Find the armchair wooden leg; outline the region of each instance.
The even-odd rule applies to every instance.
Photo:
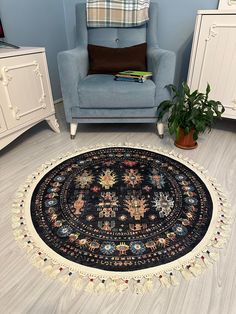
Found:
[[[158,122],[157,125],[157,129],[159,137],[162,139],[164,138],[164,126],[163,122]]]
[[[70,135],[71,139],[74,139],[76,135],[78,123],[73,122],[71,123],[70,124]]]

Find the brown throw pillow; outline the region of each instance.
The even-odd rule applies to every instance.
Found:
[[[146,62],[146,54],[147,46],[146,42],[141,44],[124,48],[112,48],[100,46],[92,45],[88,44],[89,62],[89,74],[113,74],[122,71],[129,70],[146,71],[147,67]]]

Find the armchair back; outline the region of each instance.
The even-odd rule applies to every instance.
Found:
[[[96,45],[116,48],[120,48],[127,47],[139,44],[147,41],[148,47],[157,47],[157,17],[158,5],[156,0],[151,0],[149,11],[149,22],[141,26],[129,28],[87,28],[86,17],[86,0],[80,0],[76,5],[76,24],[77,46],[87,47],[87,44],[91,44]]]

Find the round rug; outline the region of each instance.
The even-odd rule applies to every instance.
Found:
[[[13,225],[15,237],[27,251],[33,264],[52,277],[57,277],[64,283],[72,283],[75,288],[84,288],[88,291],[124,291],[131,285],[135,292],[140,293],[151,290],[156,277],[163,286],[178,285],[180,273],[186,280],[197,276],[217,258],[217,249],[223,246],[229,234],[228,227],[230,220],[228,212],[229,206],[220,188],[213,179],[209,178],[203,168],[191,161],[173,152],[168,153],[159,149],[125,145],[84,149],[44,164],[29,178],[24,186],[20,188],[13,206]]]

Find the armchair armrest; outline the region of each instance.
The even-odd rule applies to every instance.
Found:
[[[66,117],[67,123],[72,121],[71,112],[70,108],[79,105],[78,92],[78,84],[80,80],[84,78],[87,74],[88,70],[88,53],[86,48],[80,47],[76,47],[78,48],[58,53],[58,64],[61,87],[63,98]]]
[[[169,92],[165,86],[171,84],[173,84],[175,72],[176,56],[174,52],[165,50],[158,48],[148,48],[147,54],[148,70],[153,73],[153,80],[156,85],[156,104],[157,106],[164,100],[168,99],[170,96]]]

